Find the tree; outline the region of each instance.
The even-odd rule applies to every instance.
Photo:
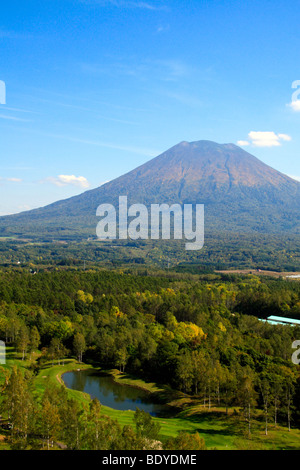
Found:
[[[37,350],[40,344],[40,335],[38,330],[36,326],[35,325],[31,328],[29,338],[29,349],[30,353],[31,353]]]
[[[255,390],[255,381],[256,377],[253,371],[249,366],[245,366],[239,371],[238,382],[238,387],[236,391],[237,395],[237,400],[239,404],[243,407],[244,411],[245,419],[248,423],[248,434],[251,435],[251,416],[252,409],[256,404],[256,400],[257,394]]]
[[[123,428],[118,440],[118,449],[125,451],[126,450],[141,450],[143,446],[143,441],[142,439],[138,437],[133,428],[129,425],[125,425]]]
[[[27,325],[22,325],[18,333],[16,344],[16,347],[18,351],[22,354],[22,360],[26,359],[25,358],[25,356],[29,343],[29,337],[28,330],[26,326]]]
[[[80,406],[77,400],[73,399],[68,399],[64,406],[60,408],[60,412],[62,423],[62,433],[64,441],[67,445],[68,449],[73,450],[80,450],[80,439],[81,435],[80,420]]]
[[[228,367],[223,367],[222,393],[222,400],[224,403],[226,407],[226,414],[228,414],[228,410],[229,406],[233,403],[235,394],[237,387],[237,379],[235,371],[232,369],[231,371]]]
[[[189,392],[191,388],[193,381],[193,364],[192,360],[191,355],[188,351],[184,351],[178,358],[178,363],[177,365],[176,374],[178,378],[179,384],[179,388],[184,390],[184,392]]]
[[[54,361],[57,360],[59,361],[59,365],[60,364],[60,360],[63,354],[63,351],[62,344],[59,338],[55,337],[54,336],[51,340],[48,350],[48,354],[52,360],[52,366],[54,365]]]
[[[121,349],[117,350],[115,355],[116,357],[116,364],[119,368],[120,372],[124,372],[125,368],[128,358],[128,353],[126,347],[122,347]]]
[[[86,348],[86,344],[84,336],[80,333],[76,333],[74,337],[73,344],[74,352],[77,357],[79,362],[82,362],[83,358],[83,353],[85,352]]]
[[[25,449],[27,444],[28,435],[33,427],[35,413],[34,412],[34,403],[29,388],[28,384],[23,375],[20,369],[15,366],[12,371],[5,389],[3,393],[3,400],[1,404],[1,412],[7,415],[11,426],[11,436],[12,446],[15,448]]]
[[[166,443],[164,447],[165,450],[206,450],[205,440],[200,436],[198,432],[192,434],[184,431],[180,431],[177,437],[169,439]]]
[[[273,404],[272,402],[274,413],[274,423],[276,429],[277,423],[278,410],[281,402],[283,390],[283,378],[277,373],[273,373],[272,376],[272,386]]]
[[[53,445],[54,439],[59,435],[61,422],[58,407],[56,404],[52,404],[47,397],[44,397],[40,414],[40,423],[42,434],[44,439],[46,439],[48,451]]]
[[[98,450],[101,449],[100,439],[101,433],[101,405],[98,399],[93,399],[90,405],[89,416],[89,423],[90,427],[89,436],[89,442],[90,448],[94,450]]]
[[[292,399],[295,392],[296,375],[294,371],[289,368],[285,366],[280,366],[280,373],[283,378],[283,394],[282,403],[287,415],[287,420],[288,430],[291,431],[292,403]]]
[[[192,368],[192,372],[193,378],[192,378],[194,389],[196,396],[198,393],[199,385],[200,385],[205,373],[207,363],[204,352],[200,350],[193,350],[191,356]]]
[[[155,422],[151,415],[143,410],[137,408],[134,414],[134,420],[136,427],[136,432],[138,437],[141,437],[154,440],[157,439],[160,431],[160,424],[157,422]]]
[[[263,402],[265,419],[265,435],[269,434],[268,433],[268,418],[269,406],[271,399],[271,389],[270,378],[267,372],[263,371],[264,372],[260,373],[258,378],[259,386]]]

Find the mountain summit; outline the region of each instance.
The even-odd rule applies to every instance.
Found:
[[[119,196],[128,196],[128,204],[137,203],[148,205],[155,203],[180,203],[205,204],[205,229],[211,231],[220,231],[280,233],[300,233],[300,183],[272,168],[234,144],[220,144],[205,140],[194,142],[182,142],[126,174],[95,189],[87,191],[77,196],[51,204],[45,207],[13,215],[0,218],[0,235],[34,236],[47,235],[55,238],[67,236],[94,236],[97,223],[96,210],[101,203],[108,203],[117,205]]]

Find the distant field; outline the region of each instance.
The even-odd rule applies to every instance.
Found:
[[[226,274],[240,274],[245,275],[250,274],[265,276],[269,276],[278,278],[291,279],[291,280],[295,279],[299,279],[300,281],[300,271],[298,272],[280,272],[264,270],[242,269],[229,269],[227,270],[218,270],[214,271],[217,273]]]

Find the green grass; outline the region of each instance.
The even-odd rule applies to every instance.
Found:
[[[220,408],[204,409],[200,401],[183,398],[183,394],[168,390],[154,383],[134,378],[126,374],[120,374],[116,369],[111,372],[117,382],[124,385],[136,386],[152,393],[160,393],[166,397],[178,397],[171,402],[181,408],[175,417],[163,418],[154,418],[161,426],[160,439],[164,440],[177,435],[179,431],[198,432],[204,439],[208,449],[228,450],[241,449],[299,449],[300,437],[300,431],[295,429],[288,432],[287,428],[278,426],[276,430],[271,426],[267,437],[264,433],[264,424],[258,420],[253,420],[252,427],[252,435],[250,440],[247,435],[247,425],[241,421],[240,417],[235,417],[232,412],[227,416],[224,409]],[[36,387],[42,390],[48,376],[56,382],[63,372],[74,370],[78,368],[90,368],[91,366],[80,364],[71,360],[66,362],[64,366],[47,367],[40,372],[36,379]],[[120,411],[102,405],[102,413],[118,421],[121,426],[128,425],[134,426],[134,411]],[[84,393],[68,389],[69,396],[78,399],[81,403],[90,401],[90,397]]]
[[[140,388],[147,391],[151,393],[160,393],[164,391],[165,387],[159,385],[153,382],[146,382],[146,381],[134,376],[119,372],[118,370],[114,369],[107,372],[112,376],[113,376],[114,380],[122,385],[134,386],[135,387]]]
[[[160,394],[166,399],[172,398],[171,404],[178,406],[178,414],[168,418],[159,417],[153,418],[161,425],[160,437],[162,441],[177,435],[179,431],[198,432],[204,440],[208,449],[229,450],[247,450],[262,449],[271,450],[275,449],[282,450],[300,450],[300,430],[292,429],[289,433],[287,428],[278,425],[276,429],[270,424],[268,435],[264,434],[264,424],[258,413],[252,424],[252,434],[250,440],[247,434],[247,426],[238,415],[231,410],[228,416],[223,408],[204,409],[200,401],[151,382],[147,382],[113,370],[111,373],[118,382],[125,385],[135,386],[147,390],[152,393]],[[64,365],[46,363],[34,378],[34,388],[37,401],[42,395],[48,380],[62,384],[61,375],[65,372],[80,369],[92,368],[86,364],[79,364],[76,360],[68,359]],[[102,413],[110,418],[118,421],[121,426],[128,425],[134,426],[134,411],[120,411],[102,405]],[[30,365],[30,361],[22,361],[14,355],[13,350],[8,350],[6,367],[10,368],[16,364],[24,369]],[[68,395],[82,403],[88,404],[91,400],[88,394],[68,389]],[[0,450],[7,448],[6,442],[0,442]]]

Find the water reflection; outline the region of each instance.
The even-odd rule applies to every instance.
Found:
[[[151,402],[151,394],[136,388],[118,384],[109,376],[105,376],[98,374],[92,370],[84,370],[82,371],[74,371],[63,374],[62,378],[66,386],[71,389],[87,393],[93,398],[97,398],[102,405],[118,410],[136,410],[137,407],[149,413],[154,416],[162,415],[166,409],[161,405]]]

